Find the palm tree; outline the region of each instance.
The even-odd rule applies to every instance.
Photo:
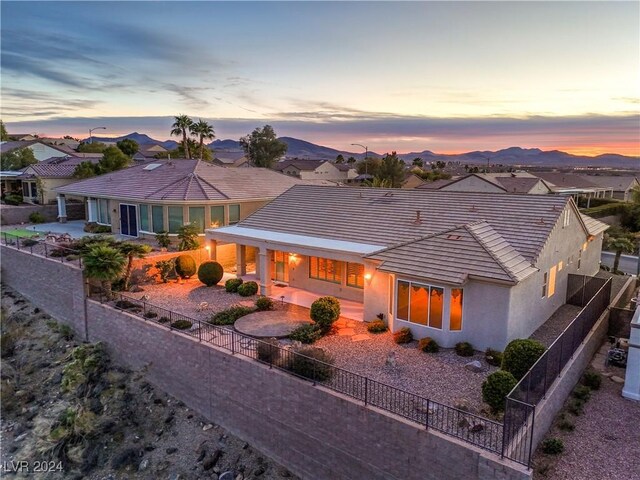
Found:
[[[202,160],[203,156],[204,143],[204,139],[211,140],[215,139],[215,134],[213,126],[207,122],[201,119],[197,123],[193,123],[190,127],[190,133],[199,137],[199,159]]]
[[[607,248],[615,251],[615,255],[613,269],[612,269],[615,274],[618,270],[619,264],[622,253],[630,253],[634,251],[635,247],[632,241],[625,237],[614,237],[608,239],[607,244]]]
[[[151,247],[149,245],[129,242],[122,242],[117,246],[121,253],[127,257],[127,263],[123,279],[124,286],[124,290],[128,290],[133,266],[133,262],[135,258],[144,258],[145,255],[151,251]]]
[[[185,152],[186,158],[190,160],[191,155],[187,141],[187,131],[191,129],[193,122],[187,115],[181,115],[174,117],[175,120],[172,126],[171,135],[180,136],[181,134],[183,139],[182,141]]]
[[[103,290],[109,298],[111,295],[111,283],[121,275],[127,261],[126,257],[118,248],[102,244],[97,244],[89,249],[82,257],[87,277],[101,281]]]

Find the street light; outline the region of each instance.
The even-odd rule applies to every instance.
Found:
[[[88,143],[92,144],[92,132],[97,129],[105,129],[106,131],[106,127],[95,127],[90,129],[89,130],[89,136],[90,142]]]
[[[369,174],[368,173],[368,164],[367,160],[368,156],[368,147],[364,145],[355,143],[350,144],[353,146],[358,146],[365,149],[365,156],[364,160],[365,164],[365,175]]]

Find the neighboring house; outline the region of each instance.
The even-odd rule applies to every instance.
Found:
[[[133,155],[132,159],[139,162],[144,161],[151,159],[155,159],[157,154],[162,154],[167,153],[170,151],[161,145],[155,144],[140,144],[137,152]]]
[[[320,179],[335,182],[349,182],[355,179],[358,175],[355,169],[347,164],[336,164],[326,160],[292,159],[277,162],[273,168],[276,170],[291,176],[295,176],[304,180],[315,180]]]
[[[18,149],[27,148],[32,150],[36,160],[41,161],[54,157],[63,157],[76,154],[76,152],[70,148],[63,145],[50,145],[38,140],[32,140],[28,141],[16,141],[0,142],[0,152],[4,154]]]
[[[405,178],[402,184],[401,188],[405,188],[410,189],[417,188],[427,183],[424,179],[413,173],[408,173]]]
[[[74,150],[78,148],[80,142],[76,140],[67,138],[45,137],[41,137],[38,139],[44,142],[51,145],[64,146]]]
[[[589,198],[613,198],[613,187],[602,187],[591,181],[589,176],[579,175],[571,173],[555,172],[531,172],[536,176],[544,180],[551,189],[553,193],[564,195],[570,195],[577,199],[578,197]]]
[[[622,396],[632,400],[640,401],[640,307],[636,306],[636,310],[631,322],[631,328],[625,380]],[[636,298],[636,303],[640,302],[640,292]]]
[[[230,167],[236,168],[239,167],[250,167],[249,161],[244,152],[240,151],[214,151],[212,163],[219,166]]]
[[[355,189],[340,187],[295,186],[237,225],[205,231],[211,251],[215,252],[218,244],[235,243],[239,253],[237,271],[241,276],[247,269],[241,262],[247,247],[258,250],[257,274],[261,294],[270,295],[274,281],[318,295],[328,295],[363,303],[364,320],[370,321],[382,313],[392,331],[409,326],[415,338],[432,337],[445,347],[452,347],[458,342],[469,340],[478,351],[489,347],[502,350],[510,340],[529,336],[564,303],[568,273],[591,275],[598,273],[603,235],[608,225],[580,214],[572,198],[553,195],[531,195],[433,191],[417,189]]]
[[[613,176],[585,175],[584,177],[593,184],[603,188],[611,189],[613,193],[613,198],[625,201],[632,201],[632,191],[635,189],[640,189],[640,182],[636,176]]]
[[[547,194],[552,193],[551,189],[543,180],[525,172],[517,172],[512,173],[479,173],[469,174],[456,179],[448,180],[435,185],[436,181],[417,188],[435,189],[446,191],[475,192],[502,193]]]

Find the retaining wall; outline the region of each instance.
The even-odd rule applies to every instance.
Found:
[[[58,213],[57,205],[22,205],[18,206],[6,205],[0,205],[0,224],[5,225],[15,225],[25,223],[30,223],[29,219],[29,215],[36,212],[42,214],[46,222],[56,222]],[[85,219],[85,208],[83,203],[68,203],[66,207],[67,213],[67,220],[80,220]]]

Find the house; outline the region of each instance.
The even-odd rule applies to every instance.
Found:
[[[614,176],[586,175],[582,178],[585,178],[593,184],[602,188],[611,189],[612,193],[612,198],[627,201],[632,201],[632,191],[635,189],[640,189],[640,182],[636,176]]]
[[[525,172],[514,172],[512,173],[474,173],[463,176],[456,179],[446,180],[440,183],[425,184],[416,188],[437,189],[447,191],[502,193],[543,194],[552,193],[551,188],[541,179],[535,176]]]
[[[591,181],[588,176],[559,172],[531,172],[536,176],[544,180],[554,193],[562,195],[572,195],[576,201],[579,197],[588,198],[613,198],[613,187],[602,187]]]
[[[370,321],[381,313],[393,332],[407,326],[417,338],[430,336],[447,348],[468,340],[477,349],[504,348],[510,340],[529,336],[564,303],[569,272],[590,275],[598,273],[603,234],[608,225],[580,214],[572,198],[563,196],[437,191],[418,189],[359,189],[297,185],[236,225],[205,231],[213,256],[219,245],[236,244],[239,276],[248,272],[243,262],[248,250],[257,252],[256,274],[262,295],[270,295],[276,282],[290,289],[317,295],[330,295],[363,305],[363,320]]]
[[[351,166],[347,164],[336,164],[326,160],[294,159],[289,159],[278,162],[273,168],[285,174],[307,180],[321,179],[336,182],[349,182],[358,176],[356,170]]]
[[[237,168],[238,167],[249,167],[250,164],[248,159],[243,151],[215,151],[213,154],[214,157],[212,161],[213,164],[220,166]]]
[[[410,189],[419,187],[426,184],[427,182],[416,174],[410,172],[406,175],[401,187],[402,188],[408,188]]]
[[[51,145],[39,140],[31,140],[27,141],[9,141],[0,143],[0,152],[3,154],[19,149],[28,148],[32,150],[35,158],[39,161],[54,157],[63,157],[76,154],[76,152],[70,148],[63,145]]]
[[[627,364],[624,387],[622,393],[623,397],[633,400],[640,401],[640,308],[636,307],[635,313],[631,321],[631,326]],[[640,300],[640,292],[636,298],[636,305]]]

